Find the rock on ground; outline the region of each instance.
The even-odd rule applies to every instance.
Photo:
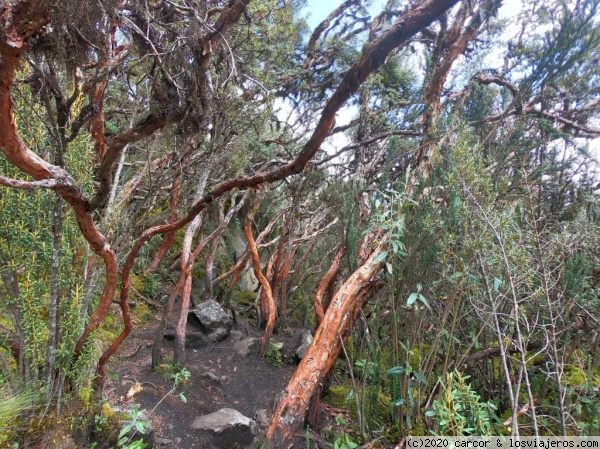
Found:
[[[232,328],[232,321],[222,307],[215,301],[206,301],[198,305],[198,307],[190,312],[199,320],[203,330],[214,341],[220,341],[226,338],[229,334]]]
[[[210,338],[201,331],[197,330],[186,329],[186,337],[185,346],[192,349],[201,347],[210,342]],[[167,328],[163,335],[165,339],[170,340],[174,340],[176,336],[176,330],[173,328]]]
[[[256,429],[256,425],[255,421],[245,416],[236,410],[229,408],[224,408],[213,413],[196,418],[192,425],[192,429],[200,431],[206,431],[212,434],[217,444],[224,448],[242,448],[252,443]]]
[[[295,352],[296,357],[300,360],[305,356],[307,350],[313,339],[312,334],[310,330],[305,330],[300,337],[300,342]]]
[[[238,341],[233,344],[233,348],[239,355],[244,357],[253,352],[258,352],[258,339],[253,337],[249,337],[242,340]]]

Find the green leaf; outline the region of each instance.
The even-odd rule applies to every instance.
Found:
[[[494,281],[494,286],[493,288],[496,293],[499,291],[499,288],[502,284],[503,283],[501,279],[495,278]]]
[[[418,298],[418,293],[413,293],[408,297],[406,305],[409,307],[413,305],[416,301]]]
[[[121,438],[125,436],[132,428],[133,427],[132,424],[127,424],[127,425],[123,427],[119,434],[119,438]]]
[[[351,390],[350,390],[345,399],[345,403],[349,403],[352,399],[353,398],[355,393],[353,389]]]
[[[424,375],[416,371],[413,371],[413,374],[417,380],[426,385],[428,384],[427,380]]]
[[[426,307],[431,313],[432,311],[432,310],[428,302],[425,297],[421,294],[418,295],[420,300]]]
[[[402,366],[396,366],[391,368],[386,371],[386,374],[390,375],[395,374],[401,374],[405,373],[405,368]]]
[[[383,251],[374,258],[373,263],[377,264],[378,263],[379,263],[385,259],[387,257],[388,251]]]

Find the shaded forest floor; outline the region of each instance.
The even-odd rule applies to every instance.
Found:
[[[260,358],[255,350],[244,356],[234,350],[235,338],[229,337],[222,341],[187,348],[187,368],[191,375],[185,383],[173,390],[174,383],[171,375],[177,373],[177,367],[165,362],[158,370],[151,370],[151,354],[153,337],[158,325],[157,315],[150,323],[136,326],[113,360],[105,390],[106,397],[113,408],[128,409],[135,407],[146,412],[154,428],[154,448],[215,449],[219,447],[208,433],[192,429],[192,423],[197,418],[224,408],[232,408],[253,419],[258,411],[263,410],[270,416],[275,400],[284,389],[296,368],[292,354],[297,346],[299,336],[302,329],[291,329],[275,335],[274,341],[283,343],[281,366],[274,365],[272,357]],[[241,332],[241,339],[260,336],[262,332],[244,321],[234,324],[233,331]],[[173,343],[163,339],[163,356],[172,357]],[[305,438],[302,432],[293,447],[306,448]],[[266,430],[258,426],[260,436]],[[184,393],[185,401],[179,396]]]

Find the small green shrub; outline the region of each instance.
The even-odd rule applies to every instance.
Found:
[[[358,447],[358,445],[345,430],[342,430],[341,434],[338,435],[333,444],[333,449],[354,449]],[[336,417],[336,423],[343,428],[348,424],[341,414]]]
[[[437,420],[439,435],[458,436],[472,435],[483,436],[492,436],[495,430],[492,421],[495,416],[496,406],[490,402],[481,402],[480,397],[466,381],[470,378],[457,371],[448,373],[446,384],[442,383],[443,391],[441,400],[434,401],[433,410],[428,411],[424,414]]]
[[[270,339],[269,344],[269,348],[265,356],[266,360],[272,365],[276,367],[280,367],[284,364],[283,355],[281,351],[282,345],[277,343]]]

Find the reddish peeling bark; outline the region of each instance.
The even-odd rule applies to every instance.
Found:
[[[193,252],[190,253],[191,245],[191,239],[188,235],[187,230],[183,246],[181,260],[182,268],[180,277],[177,284],[173,289],[168,299],[162,315],[160,325],[156,332],[153,345],[152,356],[152,365],[153,367],[160,363],[161,344],[165,329],[172,312],[176,298],[180,292],[182,297],[180,313],[176,333],[176,338],[174,354],[174,359],[177,363],[184,364],[186,360],[185,347],[186,327],[187,317],[191,294],[192,280],[191,273],[194,265],[205,248],[209,243],[218,244],[228,224],[233,216],[241,209],[247,198],[248,194],[246,193],[237,204],[232,199],[232,204],[226,215],[220,217],[219,226],[208,236],[202,239]],[[223,204],[219,206],[222,208]],[[189,237],[189,243],[187,241]]]
[[[166,306],[164,307],[159,326],[155,334],[153,342],[151,367],[155,368],[161,362],[161,345],[166,327],[172,313],[175,301],[180,291],[182,291],[186,277],[182,274],[178,282],[173,288],[167,300]]]
[[[323,307],[324,311],[326,311],[331,303],[335,294],[335,285],[337,278],[339,274],[339,268],[338,270],[331,279],[328,284],[326,290],[326,295],[324,300],[323,301]]]
[[[305,418],[306,424],[312,428],[317,428],[318,424],[318,413],[322,395],[325,390],[329,387],[334,370],[336,364],[332,364],[328,371],[323,375],[321,380],[318,384],[309,402],[307,413]],[[341,332],[341,337],[337,339],[336,344],[331,352],[340,355],[343,347],[341,343],[347,341],[350,336],[354,325],[359,317],[365,301],[369,297],[367,296],[373,288],[367,288],[361,291],[360,295],[356,298],[355,305],[350,312],[352,318],[346,321],[345,325]]]
[[[89,335],[100,326],[106,315],[114,297],[117,281],[117,264],[114,252],[94,224],[90,211],[104,203],[110,192],[112,166],[121,150],[128,144],[144,138],[168,123],[166,117],[151,117],[131,129],[117,135],[108,146],[100,167],[100,187],[93,201],[88,201],[80,187],[66,171],[45,161],[29,149],[19,136],[13,119],[10,93],[16,68],[22,55],[27,50],[27,40],[48,22],[48,0],[21,0],[5,7],[0,18],[0,55],[2,63],[0,67],[0,147],[8,160],[38,181],[53,179],[59,184],[55,189],[74,210],[78,225],[84,237],[94,252],[104,260],[106,272],[106,283],[98,307],[92,314],[75,348],[76,358],[80,355]],[[130,332],[132,327],[127,301],[131,268],[141,246],[151,237],[160,232],[176,231],[188,223],[216,198],[241,185],[235,179],[233,183],[223,183],[217,192],[213,191],[199,201],[187,217],[167,226],[154,228],[145,232],[137,242],[126,261],[122,274],[123,284],[120,296],[120,302],[125,328],[100,359],[98,367],[97,388],[101,389],[107,362]],[[209,46],[236,22],[250,0],[237,1],[231,0],[220,16],[210,33],[203,38],[203,43]]]
[[[314,309],[316,320],[316,327],[318,328],[323,320],[325,312],[330,304],[323,305],[323,296],[327,288],[332,294],[334,289],[332,288],[331,283],[335,278],[339,270],[341,261],[345,254],[345,247],[340,247],[337,251],[330,267],[321,280],[315,295],[314,304]],[[330,298],[329,302],[331,302]]]
[[[170,224],[151,228],[143,233],[135,243],[126,260],[121,273],[122,281],[120,296],[120,301],[125,322],[125,328],[105,354],[107,358],[103,356],[100,371],[109,358],[116,350],[131,331],[131,326],[127,302],[130,286],[130,277],[132,265],[144,243],[159,233],[166,233],[176,231],[192,221],[196,216],[216,199],[236,187],[243,186],[225,182],[195,203],[188,215],[182,219]],[[89,209],[95,209],[105,202],[110,192],[111,186],[112,167],[117,157],[126,145],[146,137],[169,123],[168,117],[162,116],[149,116],[146,120],[132,128],[117,135],[108,148],[100,166],[99,175],[100,185],[96,194],[89,204]],[[245,9],[250,0],[230,0],[227,6],[223,10],[211,32],[202,38],[202,45],[207,51],[202,63],[206,69],[210,58],[212,42],[223,37],[223,34],[235,24]],[[99,384],[101,387],[104,377],[99,375]]]
[[[222,275],[213,280],[213,287],[224,280],[230,277],[229,288],[229,294],[232,290],[235,285],[236,285],[250,258],[250,254],[247,249],[238,259],[232,268]],[[271,233],[275,225],[286,210],[286,208],[277,214],[255,240],[257,247],[264,246],[269,246],[272,244],[276,243],[277,239],[276,239],[269,243],[261,245],[262,240]]]
[[[75,358],[79,356],[90,334],[99,327],[106,315],[114,297],[117,281],[117,263],[115,253],[95,225],[89,210],[89,203],[81,188],[67,171],[58,166],[49,163],[30,150],[19,135],[12,113],[12,100],[10,95],[16,69],[20,59],[27,47],[27,40],[42,26],[47,22],[48,2],[31,0],[18,2],[12,6],[9,13],[5,12],[2,17],[2,27],[6,30],[7,21],[11,21],[7,32],[0,37],[0,56],[2,60],[0,67],[0,148],[8,160],[37,181],[55,180],[59,185],[54,189],[74,210],[77,223],[84,237],[94,252],[104,260],[106,272],[106,281],[98,307],[92,314],[75,347]],[[124,312],[124,319],[127,327],[128,314]],[[103,365],[99,364],[98,370],[101,371]]]
[[[376,265],[372,260],[382,251],[381,244],[367,260],[345,283],[335,296],[305,356],[296,371],[276,409],[267,432],[264,449],[277,449],[286,446],[295,430],[302,422],[310,401],[324,375],[330,370],[339,354],[341,345],[336,345],[347,325],[346,320],[353,320],[349,313],[379,268],[380,262]],[[331,130],[331,123],[327,126],[330,110],[337,111],[336,104],[348,91],[354,92],[366,79],[369,74],[383,63],[389,52],[403,44],[412,36],[427,26],[441,14],[458,1],[426,0],[400,18],[376,40],[365,48],[360,60],[346,74],[342,82],[325,107],[320,122],[299,158],[309,149],[312,141],[324,138],[319,132]]]
[[[97,178],[100,184],[96,193],[90,203],[90,209],[95,209],[104,204],[110,193],[112,182],[112,173],[114,163],[121,152],[128,144],[134,143],[147,137],[168,124],[167,118],[163,116],[159,117],[152,116],[143,122],[128,130],[122,132],[113,138],[110,144],[106,147],[105,154],[98,171]]]
[[[96,83],[90,93],[90,103],[94,109],[94,113],[90,121],[90,134],[95,147],[96,155],[95,161],[102,160],[105,156],[107,148],[107,144],[105,138],[105,115],[103,99],[106,86],[106,79],[104,78]],[[102,56],[98,62],[97,67],[97,71],[99,72],[106,68],[110,43],[107,35],[106,38],[106,44]]]
[[[278,285],[281,263],[283,254],[283,250],[286,245],[287,240],[290,238],[289,231],[289,227],[291,216],[293,214],[293,210],[288,216],[284,222],[283,228],[280,234],[285,236],[280,239],[277,250],[271,258],[272,260],[274,256],[274,263],[270,260],[272,272],[271,275],[267,274],[267,279],[269,279],[271,287],[273,292],[274,298],[277,302],[277,297]]]
[[[352,325],[356,308],[361,309],[364,297],[363,292],[368,288],[381,265],[382,261],[375,263],[374,259],[384,248],[380,244],[376,249],[367,259],[348,279],[336,294],[306,354],[299,365],[276,409],[266,435],[265,449],[276,449],[286,447],[289,440],[298,426],[302,424],[311,399],[318,389],[326,373],[331,369],[341,350],[341,338],[345,337],[348,327]]]
[[[469,2],[463,2],[453,21],[450,29],[446,31],[442,29],[433,58],[433,68],[423,94],[424,103],[427,107],[423,115],[423,140],[417,152],[415,165],[418,170],[408,183],[407,191],[412,191],[414,185],[417,180],[416,175],[420,176],[424,179],[428,178],[433,168],[433,159],[438,147],[439,136],[435,133],[438,115],[441,107],[442,90],[452,67],[457,58],[466,50],[467,46],[476,35],[479,29],[486,19],[497,10],[501,2],[497,0],[486,0],[476,10],[472,11]]]
[[[195,260],[192,251],[192,241],[198,230],[202,224],[202,216],[198,215],[194,219],[186,228],[182,246],[182,251],[180,260],[181,264],[181,275],[183,279],[183,285],[178,318],[176,326],[174,354],[174,363],[184,365],[186,361],[185,346],[186,330],[192,286],[192,280],[191,273]],[[209,173],[208,169],[201,175],[197,189],[196,198],[204,192]]]
[[[112,166],[125,146],[140,140],[152,134],[170,123],[170,119],[163,115],[159,116],[149,115],[145,120],[132,128],[119,134],[107,145],[104,158],[101,163],[98,175],[99,186],[96,194],[90,203],[90,208],[95,209],[104,204],[110,193],[112,182]],[[212,48],[218,40],[223,38],[224,33],[233,27],[251,0],[229,0],[227,6],[222,9],[219,17],[210,31],[200,39],[204,53],[199,60],[199,77],[205,79],[199,88],[202,93],[206,90],[205,82],[206,78],[203,74],[208,70],[212,53]],[[172,230],[178,229],[186,224],[186,222]]]
[[[267,294],[264,289],[261,288],[260,292],[259,301],[259,309],[260,315],[257,321],[257,327],[260,328],[264,322],[269,320],[270,308],[269,301],[267,297]],[[270,287],[271,285],[271,291],[272,297],[273,295],[273,285],[274,269],[273,271],[274,260],[276,256],[274,253],[269,259],[265,268],[265,277],[269,282]],[[252,252],[249,248],[249,256],[252,256]],[[273,301],[276,299],[273,297]]]
[[[275,302],[274,301],[270,284],[263,274],[260,267],[260,260],[254,238],[252,234],[252,217],[256,211],[257,207],[253,207],[251,211],[245,220],[244,232],[248,243],[249,249],[252,259],[254,272],[256,277],[261,285],[267,304],[268,319],[263,336],[261,337],[260,344],[259,354],[262,358],[266,354],[275,324],[276,312]]]

